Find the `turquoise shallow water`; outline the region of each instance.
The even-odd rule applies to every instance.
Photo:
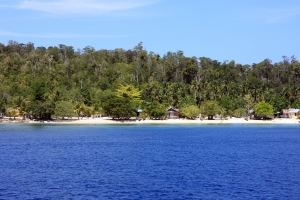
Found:
[[[300,125],[118,125],[31,125],[27,124],[11,125],[1,124],[0,129],[0,199],[300,199]]]

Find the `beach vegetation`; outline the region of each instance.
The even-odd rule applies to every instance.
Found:
[[[180,110],[180,116],[182,117],[186,117],[190,119],[194,119],[198,117],[200,113],[200,111],[199,107],[194,105],[189,105],[191,106],[184,107],[181,109]]]
[[[218,102],[216,101],[206,101],[201,104],[200,109],[201,114],[203,114],[203,115],[208,117],[209,120],[213,120],[213,116],[219,114],[221,114],[222,110]]]
[[[116,96],[114,96],[109,99],[103,104],[103,108],[105,112],[106,115],[117,119],[128,119],[133,116],[135,116],[137,115],[137,111],[134,103],[127,98],[123,98]]]
[[[257,116],[264,117],[264,118],[267,117],[273,117],[274,115],[274,107],[270,104],[264,101],[262,101],[258,103],[254,106],[255,113]]]
[[[299,62],[295,56],[283,56],[281,61],[274,63],[268,58],[256,63],[242,64],[237,63],[233,60],[221,61],[199,55],[190,57],[185,55],[183,51],[167,52],[162,55],[147,51],[140,42],[131,49],[97,50],[91,46],[76,50],[70,45],[60,44],[56,46],[42,47],[36,47],[34,43],[29,42],[25,44],[10,40],[7,45],[0,43],[0,112],[4,115],[8,115],[7,108],[16,108],[19,115],[31,118],[50,119],[56,116],[62,115],[59,110],[61,102],[68,102],[68,109],[73,105],[73,111],[78,117],[99,115],[110,115],[117,118],[126,118],[137,115],[137,110],[142,108],[144,116],[162,117],[166,116],[166,108],[171,107],[180,109],[182,115],[193,117],[194,114],[184,111],[191,106],[199,107],[201,116],[208,116],[209,120],[215,115],[227,116],[232,115],[237,116],[242,114],[244,108],[247,113],[257,104],[263,101],[273,106],[273,114],[266,113],[272,117],[274,112],[279,113],[286,108],[300,108],[300,79]]]
[[[239,108],[233,111],[233,115],[236,117],[242,117],[246,116],[247,110],[244,108]]]
[[[74,111],[74,106],[71,102],[63,101],[59,101],[55,103],[54,116],[57,117],[61,117],[63,119],[66,117],[72,117],[76,116],[76,113]]]

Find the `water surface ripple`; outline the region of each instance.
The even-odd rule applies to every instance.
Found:
[[[119,125],[30,125],[26,124],[14,125],[2,125],[0,127],[0,199],[300,199],[300,125]]]

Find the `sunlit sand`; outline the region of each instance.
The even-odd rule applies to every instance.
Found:
[[[0,124],[13,123],[44,123],[67,124],[300,124],[300,120],[298,119],[281,118],[277,118],[269,120],[246,120],[243,118],[231,118],[220,120],[222,119],[209,120],[205,119],[201,120],[197,119],[193,120],[185,119],[178,119],[156,120],[150,119],[140,120],[136,119],[124,120],[113,120],[110,118],[103,117],[101,118],[79,118],[81,119],[75,118],[62,120],[44,121],[22,120],[17,118],[16,120],[9,120],[8,118],[0,120]]]
[[[299,119],[288,119],[278,118],[270,120],[248,120],[248,121],[243,118],[233,118],[221,120],[220,119],[216,120],[203,120],[195,119],[197,120],[179,119],[155,120],[145,119],[147,120],[115,120],[104,118],[85,118],[77,120],[68,122],[68,120],[61,122],[57,122],[59,123],[76,124],[299,124]]]

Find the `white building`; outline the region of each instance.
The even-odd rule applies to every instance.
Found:
[[[300,109],[290,108],[288,109],[283,109],[282,111],[283,115],[281,116],[284,118],[297,118],[297,114],[300,110]]]

